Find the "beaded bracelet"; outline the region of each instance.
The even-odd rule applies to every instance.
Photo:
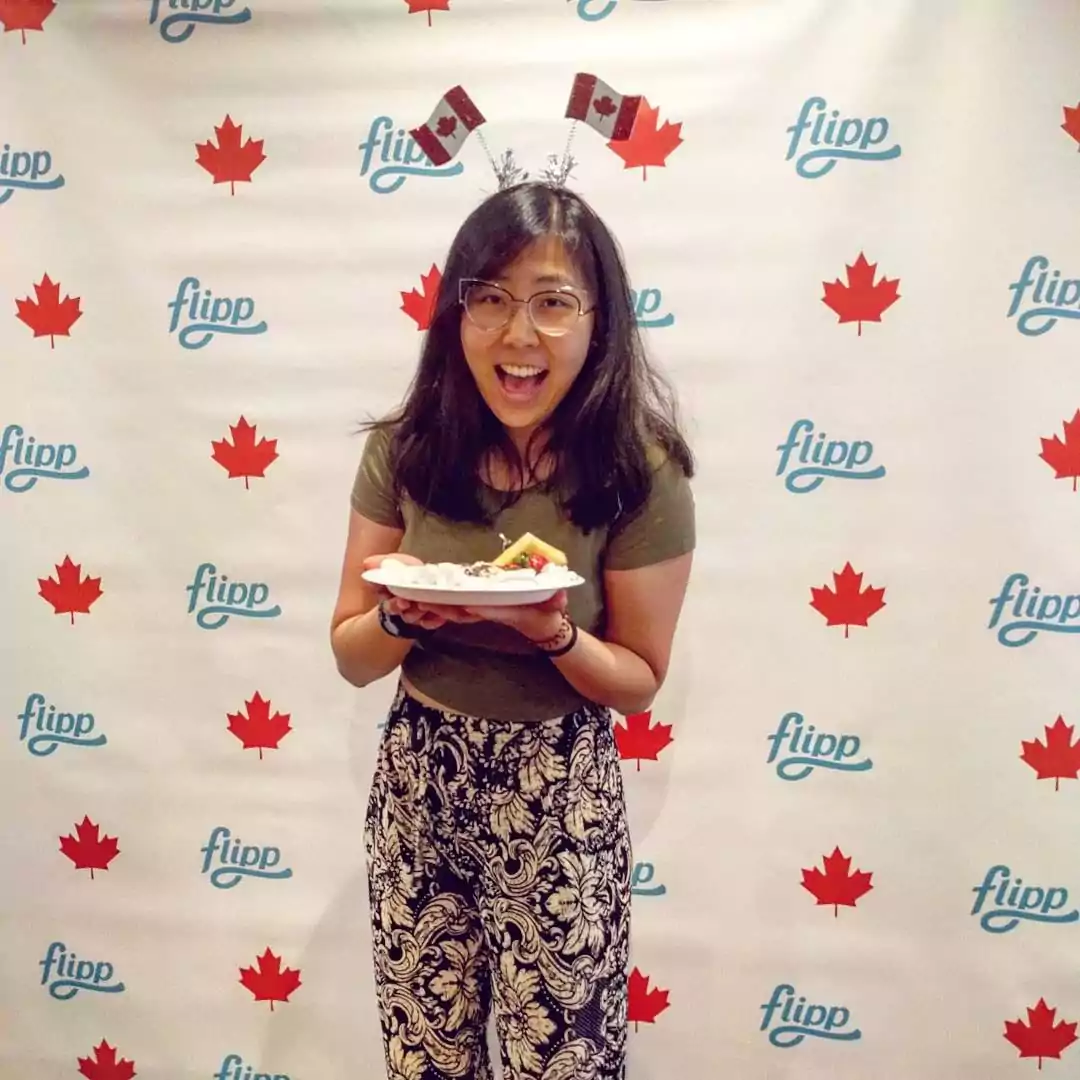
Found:
[[[563,623],[559,630],[549,638],[534,644],[551,659],[567,654],[575,645],[578,639],[578,627],[564,614]],[[570,634],[569,640],[563,646],[552,649],[545,648],[548,644],[558,642],[569,628]]]

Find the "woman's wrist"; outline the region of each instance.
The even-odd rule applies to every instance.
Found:
[[[565,612],[559,614],[558,621],[554,629],[543,637],[531,639],[539,650],[552,658],[567,654],[576,644],[578,633],[577,627]]]

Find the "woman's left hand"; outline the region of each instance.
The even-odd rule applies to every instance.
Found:
[[[557,634],[562,624],[562,617],[567,608],[567,590],[561,590],[548,600],[540,604],[528,605],[466,607],[466,612],[483,620],[508,626],[535,642],[543,641]]]

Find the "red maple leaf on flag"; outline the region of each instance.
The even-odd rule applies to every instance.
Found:
[[[405,0],[408,6],[408,14],[427,12],[429,28],[432,24],[431,11],[450,11],[450,0]]]
[[[642,974],[635,965],[629,976],[628,989],[628,1010],[627,1021],[635,1023],[635,1030],[639,1030],[637,1024],[642,1023],[655,1023],[656,1017],[669,1007],[669,991],[657,988],[649,989],[649,977]]]
[[[256,425],[250,425],[242,415],[237,425],[230,425],[232,440],[212,441],[213,452],[211,458],[227,470],[229,478],[245,478],[245,489],[249,489],[249,477],[263,478],[267,467],[279,456],[276,450],[277,439],[263,438],[256,442]]]
[[[263,699],[257,691],[253,698],[245,703],[247,713],[228,714],[228,730],[242,742],[243,748],[258,748],[260,761],[263,757],[263,750],[267,748],[277,749],[281,739],[291,730],[290,719],[291,714],[276,712],[271,716],[270,711],[271,706],[269,701]]]
[[[1060,126],[1065,131],[1075,140],[1080,144],[1080,103],[1075,107],[1063,106],[1064,121]]]
[[[55,348],[55,336],[70,336],[70,328],[81,316],[80,297],[66,296],[62,302],[59,297],[59,283],[53,283],[46,273],[41,282],[34,285],[36,300],[28,298],[16,299],[17,318],[33,330],[35,338],[49,336],[52,348]]]
[[[43,31],[43,23],[56,7],[56,0],[0,0],[0,23],[4,24],[4,32],[22,31],[22,44],[26,45],[26,30]]]
[[[219,145],[214,146],[212,141],[196,143],[197,153],[196,162],[213,176],[215,184],[229,182],[231,195],[235,195],[235,182],[251,182],[252,173],[266,158],[263,149],[264,140],[248,139],[246,143],[242,143],[242,125],[236,125],[227,113],[222,126],[214,126]]]
[[[863,321],[880,322],[882,313],[900,298],[898,291],[899,279],[888,279],[883,277],[875,285],[874,278],[877,264],[869,264],[861,251],[854,265],[846,265],[847,284],[842,284],[838,278],[832,282],[823,282],[824,294],[822,301],[837,314],[839,323],[857,322],[860,337]]]
[[[656,760],[659,752],[673,740],[671,734],[672,726],[660,724],[650,726],[651,711],[627,715],[625,726],[617,721],[614,728],[615,740],[621,759],[636,759],[638,772],[643,759]]]
[[[1037,779],[1055,779],[1055,791],[1059,791],[1060,778],[1077,779],[1080,774],[1080,739],[1074,743],[1072,739],[1074,727],[1066,724],[1060,714],[1053,726],[1044,726],[1045,745],[1040,740],[1022,741],[1022,753],[1019,757],[1037,772]]]
[[[75,621],[74,617],[76,613],[88,614],[91,606],[103,593],[100,583],[102,578],[86,578],[80,580],[81,564],[74,564],[68,554],[63,563],[55,566],[56,578],[38,579],[39,595],[54,607],[54,614],[70,613],[72,626]]]
[[[1040,437],[1042,449],[1039,457],[1055,469],[1055,478],[1071,478],[1073,482],[1073,491],[1077,492],[1077,479],[1080,475],[1080,408],[1071,419],[1063,422],[1064,441],[1055,434],[1051,439]]]
[[[401,291],[402,304],[400,309],[416,322],[418,332],[429,329],[434,316],[436,302],[442,279],[441,272],[433,262],[430,272],[421,275],[421,290],[412,289],[407,293]]]
[[[92,880],[94,870],[109,870],[109,864],[119,852],[117,838],[100,834],[100,827],[84,815],[82,822],[75,825],[75,835],[60,836],[60,851],[72,861],[76,870],[89,869]]]
[[[281,957],[274,955],[268,946],[263,955],[257,957],[257,969],[252,967],[240,968],[240,983],[252,993],[256,1001],[269,1001],[272,1012],[276,1001],[287,1002],[291,993],[301,985],[300,970],[281,967]]]
[[[89,1080],[130,1080],[137,1075],[133,1062],[123,1058],[117,1059],[117,1051],[104,1040],[93,1050],[94,1057],[78,1058],[79,1073]]]
[[[643,180],[647,179],[647,167],[665,167],[667,158],[683,141],[681,134],[681,122],[673,123],[666,121],[661,126],[657,126],[659,109],[650,107],[647,100],[643,96],[630,136],[624,140],[611,140],[606,145],[624,160],[624,169],[639,167],[643,168]]]
[[[871,883],[872,873],[858,871],[850,874],[851,858],[843,855],[837,846],[831,855],[823,857],[824,873],[816,868],[802,869],[802,886],[815,896],[818,905],[834,905],[834,917],[838,917],[838,907],[842,905],[855,907],[857,900],[873,888]]]
[[[1028,1023],[1018,1020],[1005,1022],[1005,1031],[1003,1037],[1018,1049],[1020,1058],[1038,1057],[1038,1067],[1041,1071],[1043,1058],[1060,1059],[1063,1050],[1077,1040],[1077,1022],[1055,1022],[1056,1008],[1049,1008],[1041,997],[1036,1007],[1027,1009]]]
[[[869,618],[885,606],[884,598],[885,589],[868,587],[864,590],[860,590],[863,574],[854,572],[851,562],[847,562],[840,573],[833,572],[835,592],[827,586],[821,587],[811,587],[812,600],[810,606],[826,617],[828,626],[844,625],[846,639],[849,635],[849,628],[853,625],[867,627]]]

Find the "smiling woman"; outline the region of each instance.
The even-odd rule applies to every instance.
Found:
[[[470,214],[451,245],[432,321],[409,394],[394,415],[372,423],[354,484],[349,532],[331,638],[340,674],[360,687],[401,668],[398,690],[382,738],[366,823],[376,979],[389,1071],[420,1080],[446,1076],[492,1077],[483,1032],[492,1007],[508,1077],[624,1077],[631,852],[611,710],[630,713],[647,709],[665,679],[695,543],[691,453],[679,431],[671,396],[645,356],[636,327],[629,284],[614,237],[584,200],[563,188],[532,182],[497,193]],[[361,576],[386,561],[471,565],[499,558],[501,536],[539,539],[585,581],[542,604],[504,604],[470,608],[394,598]]]

